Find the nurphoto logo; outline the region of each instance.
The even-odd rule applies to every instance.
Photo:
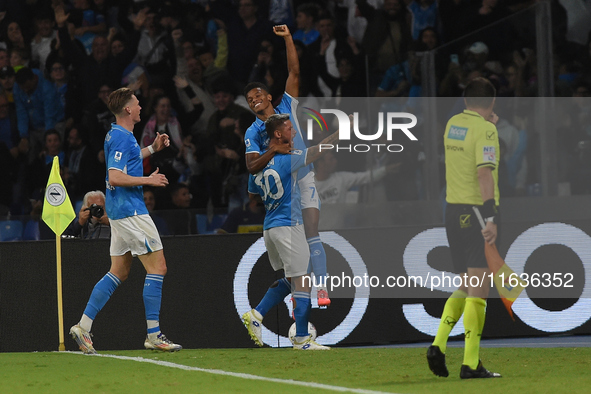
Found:
[[[310,112],[305,111],[304,113],[311,117],[307,121],[307,140],[313,140],[313,134],[314,120],[322,132],[328,129],[327,123],[322,114],[331,114],[335,115],[338,122],[339,144],[320,144],[320,150],[329,150],[333,149],[337,152],[342,151],[365,153],[374,150],[378,152],[386,151],[394,153],[403,151],[404,147],[400,144],[394,143],[376,143],[381,139],[385,131],[386,135],[386,141],[392,141],[394,133],[399,132],[404,133],[409,140],[414,141],[418,140],[414,134],[409,130],[417,125],[417,119],[415,115],[405,112],[378,112],[377,130],[372,134],[363,134],[359,128],[359,112],[353,112],[353,126],[351,131],[351,123],[348,114],[343,111],[336,109],[321,109],[319,112],[307,107],[304,108]],[[377,141],[374,143],[369,143],[351,144],[352,134],[358,139],[364,141]],[[401,120],[410,120],[410,122],[404,122]]]

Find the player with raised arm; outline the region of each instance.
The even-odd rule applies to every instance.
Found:
[[[181,351],[181,346],[170,341],[160,332],[159,321],[163,281],[167,268],[158,231],[149,214],[143,199],[143,186],[165,187],[168,183],[167,178],[156,169],[150,176],[143,176],[143,159],[148,156],[167,147],[170,143],[167,135],[158,133],[152,145],[141,150],[133,134],[134,125],[140,121],[141,108],[138,99],[129,88],[120,88],[109,95],[108,108],[116,116],[116,122],[105,137],[104,150],[107,167],[106,186],[106,210],[109,216],[111,229],[111,241],[110,245],[111,265],[110,270],[95,286],[79,323],[70,328],[70,333],[79,346],[81,351],[86,354],[96,354],[90,332],[94,319],[116,289],[129,275],[133,256],[137,256],[142,263],[147,273],[144,286],[143,297],[147,322],[147,335],[144,345],[147,349],[167,351]]]
[[[269,143],[270,137],[265,129],[264,123],[270,115],[278,113],[287,113],[296,131],[294,139],[294,145],[296,149],[304,150],[306,146],[298,126],[296,114],[297,98],[299,91],[299,80],[300,68],[296,49],[288,27],[283,25],[273,27],[275,34],[284,38],[286,46],[288,73],[284,95],[279,105],[273,109],[272,97],[268,92],[268,88],[262,83],[254,82],[247,85],[244,90],[244,94],[251,109],[257,117],[255,121],[247,130],[245,135],[246,155],[246,166],[252,176],[262,170],[276,153],[289,153],[289,144],[275,144],[272,148]],[[318,286],[317,296],[319,307],[327,307],[331,303],[326,287],[326,278],[327,274],[325,250],[319,236],[318,227],[320,212],[320,200],[316,189],[313,166],[305,166],[298,172],[298,180],[301,192],[302,213],[306,237],[311,256],[310,261]],[[275,288],[278,297],[288,295],[287,288]]]
[[[310,251],[307,245],[300,202],[300,184],[297,180],[298,170],[308,165],[328,150],[321,151],[320,147],[324,144],[332,144],[338,137],[338,133],[334,133],[319,144],[304,150],[292,149],[290,154],[276,153],[263,168],[249,180],[249,194],[261,195],[266,211],[264,223],[264,239],[270,262],[274,270],[284,269],[285,277],[273,283],[258,306],[243,315],[243,320],[251,337],[257,345],[262,346],[262,321],[265,314],[274,306],[281,302],[290,291],[294,301],[294,316],[296,324],[296,335],[293,342],[294,349],[309,350],[326,350],[331,348],[316,343],[308,332],[308,321],[311,308],[310,298],[311,284],[310,278],[303,279],[309,272]],[[265,126],[269,134],[269,150],[279,145],[286,145],[293,149],[293,140],[296,133],[290,120],[290,114],[273,114],[266,119]],[[275,289],[281,289],[280,294]]]

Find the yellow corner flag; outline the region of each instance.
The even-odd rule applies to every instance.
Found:
[[[59,351],[65,351],[63,321],[62,285],[61,262],[61,235],[68,226],[76,217],[74,210],[60,175],[59,166],[59,159],[55,155],[53,162],[45,193],[45,198],[42,215],[43,221],[53,230],[56,235],[56,258],[58,309],[59,343]]]
[[[45,194],[45,199],[43,207],[42,216],[43,221],[52,229],[57,236],[61,236],[62,233],[75,218],[76,216],[73,208],[60,175],[59,164],[59,158],[54,156],[51,172],[48,181]]]

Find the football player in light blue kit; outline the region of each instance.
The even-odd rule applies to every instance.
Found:
[[[156,169],[150,176],[143,176],[143,159],[170,145],[168,136],[157,134],[154,144],[141,150],[133,134],[134,125],[140,121],[140,106],[137,98],[130,89],[122,88],[113,92],[109,97],[108,108],[116,116],[116,122],[105,137],[104,150],[107,167],[106,186],[106,211],[109,215],[111,227],[111,242],[110,246],[111,264],[110,271],[95,285],[80,322],[70,329],[70,333],[84,354],[96,354],[90,333],[93,321],[118,286],[127,278],[131,268],[132,256],[138,256],[147,272],[143,294],[148,332],[144,345],[148,349],[167,351],[181,351],[181,346],[170,341],[160,332],[159,323],[163,279],[167,269],[160,238],[143,200],[143,186],[165,187],[168,183],[167,178]]]
[[[260,195],[265,206],[264,235],[265,244],[272,267],[276,271],[281,269],[285,270],[285,277],[274,284],[276,288],[291,291],[294,301],[294,316],[296,324],[296,335],[293,342],[294,349],[309,350],[326,350],[331,348],[316,343],[308,332],[308,321],[311,308],[310,298],[311,278],[303,279],[308,273],[310,253],[305,236],[300,199],[300,182],[298,182],[298,170],[308,165],[321,156],[323,152],[320,148],[323,144],[332,144],[339,136],[335,133],[317,145],[305,150],[293,149],[290,154],[275,154],[261,171],[249,179],[249,193]],[[265,126],[270,136],[269,149],[280,144],[291,145],[296,132],[291,123],[289,114],[273,114],[266,119]],[[243,319],[251,337],[259,346],[263,345],[261,324],[267,309],[281,302],[285,295],[269,296],[269,290],[263,300],[256,308],[244,314]],[[275,304],[271,306],[270,297]]]
[[[262,170],[276,153],[289,153],[287,144],[278,144],[273,147],[269,145],[270,137],[265,129],[264,123],[270,115],[277,113],[287,113],[296,131],[294,142],[295,148],[302,150],[306,148],[301,132],[297,129],[296,109],[298,102],[295,98],[299,93],[299,62],[296,49],[291,35],[286,25],[274,26],[274,33],[284,38],[286,46],[288,73],[285,90],[282,100],[275,109],[272,105],[272,96],[268,93],[268,89],[264,84],[255,82],[247,85],[244,90],[244,94],[251,109],[257,117],[255,121],[245,133],[246,163],[248,170],[252,176]],[[312,165],[299,169],[298,180],[300,184],[302,210],[305,232],[311,255],[310,262],[318,285],[317,297],[319,307],[326,307],[330,305],[330,300],[326,287],[327,270],[326,265],[326,254],[318,232],[318,226],[320,211],[320,202],[316,188]],[[275,287],[271,287],[279,294],[288,290]]]

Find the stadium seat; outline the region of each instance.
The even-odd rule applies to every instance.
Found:
[[[214,234],[216,229],[220,228],[226,219],[227,214],[214,214],[209,222],[207,214],[196,214],[197,226],[197,230],[198,234]]]
[[[23,237],[22,235],[23,240],[40,240],[40,236],[39,221],[33,220],[29,220],[26,224],[23,233]]]
[[[0,241],[19,241],[22,239],[23,227],[22,222],[18,221],[10,220],[5,221],[0,221]]]

